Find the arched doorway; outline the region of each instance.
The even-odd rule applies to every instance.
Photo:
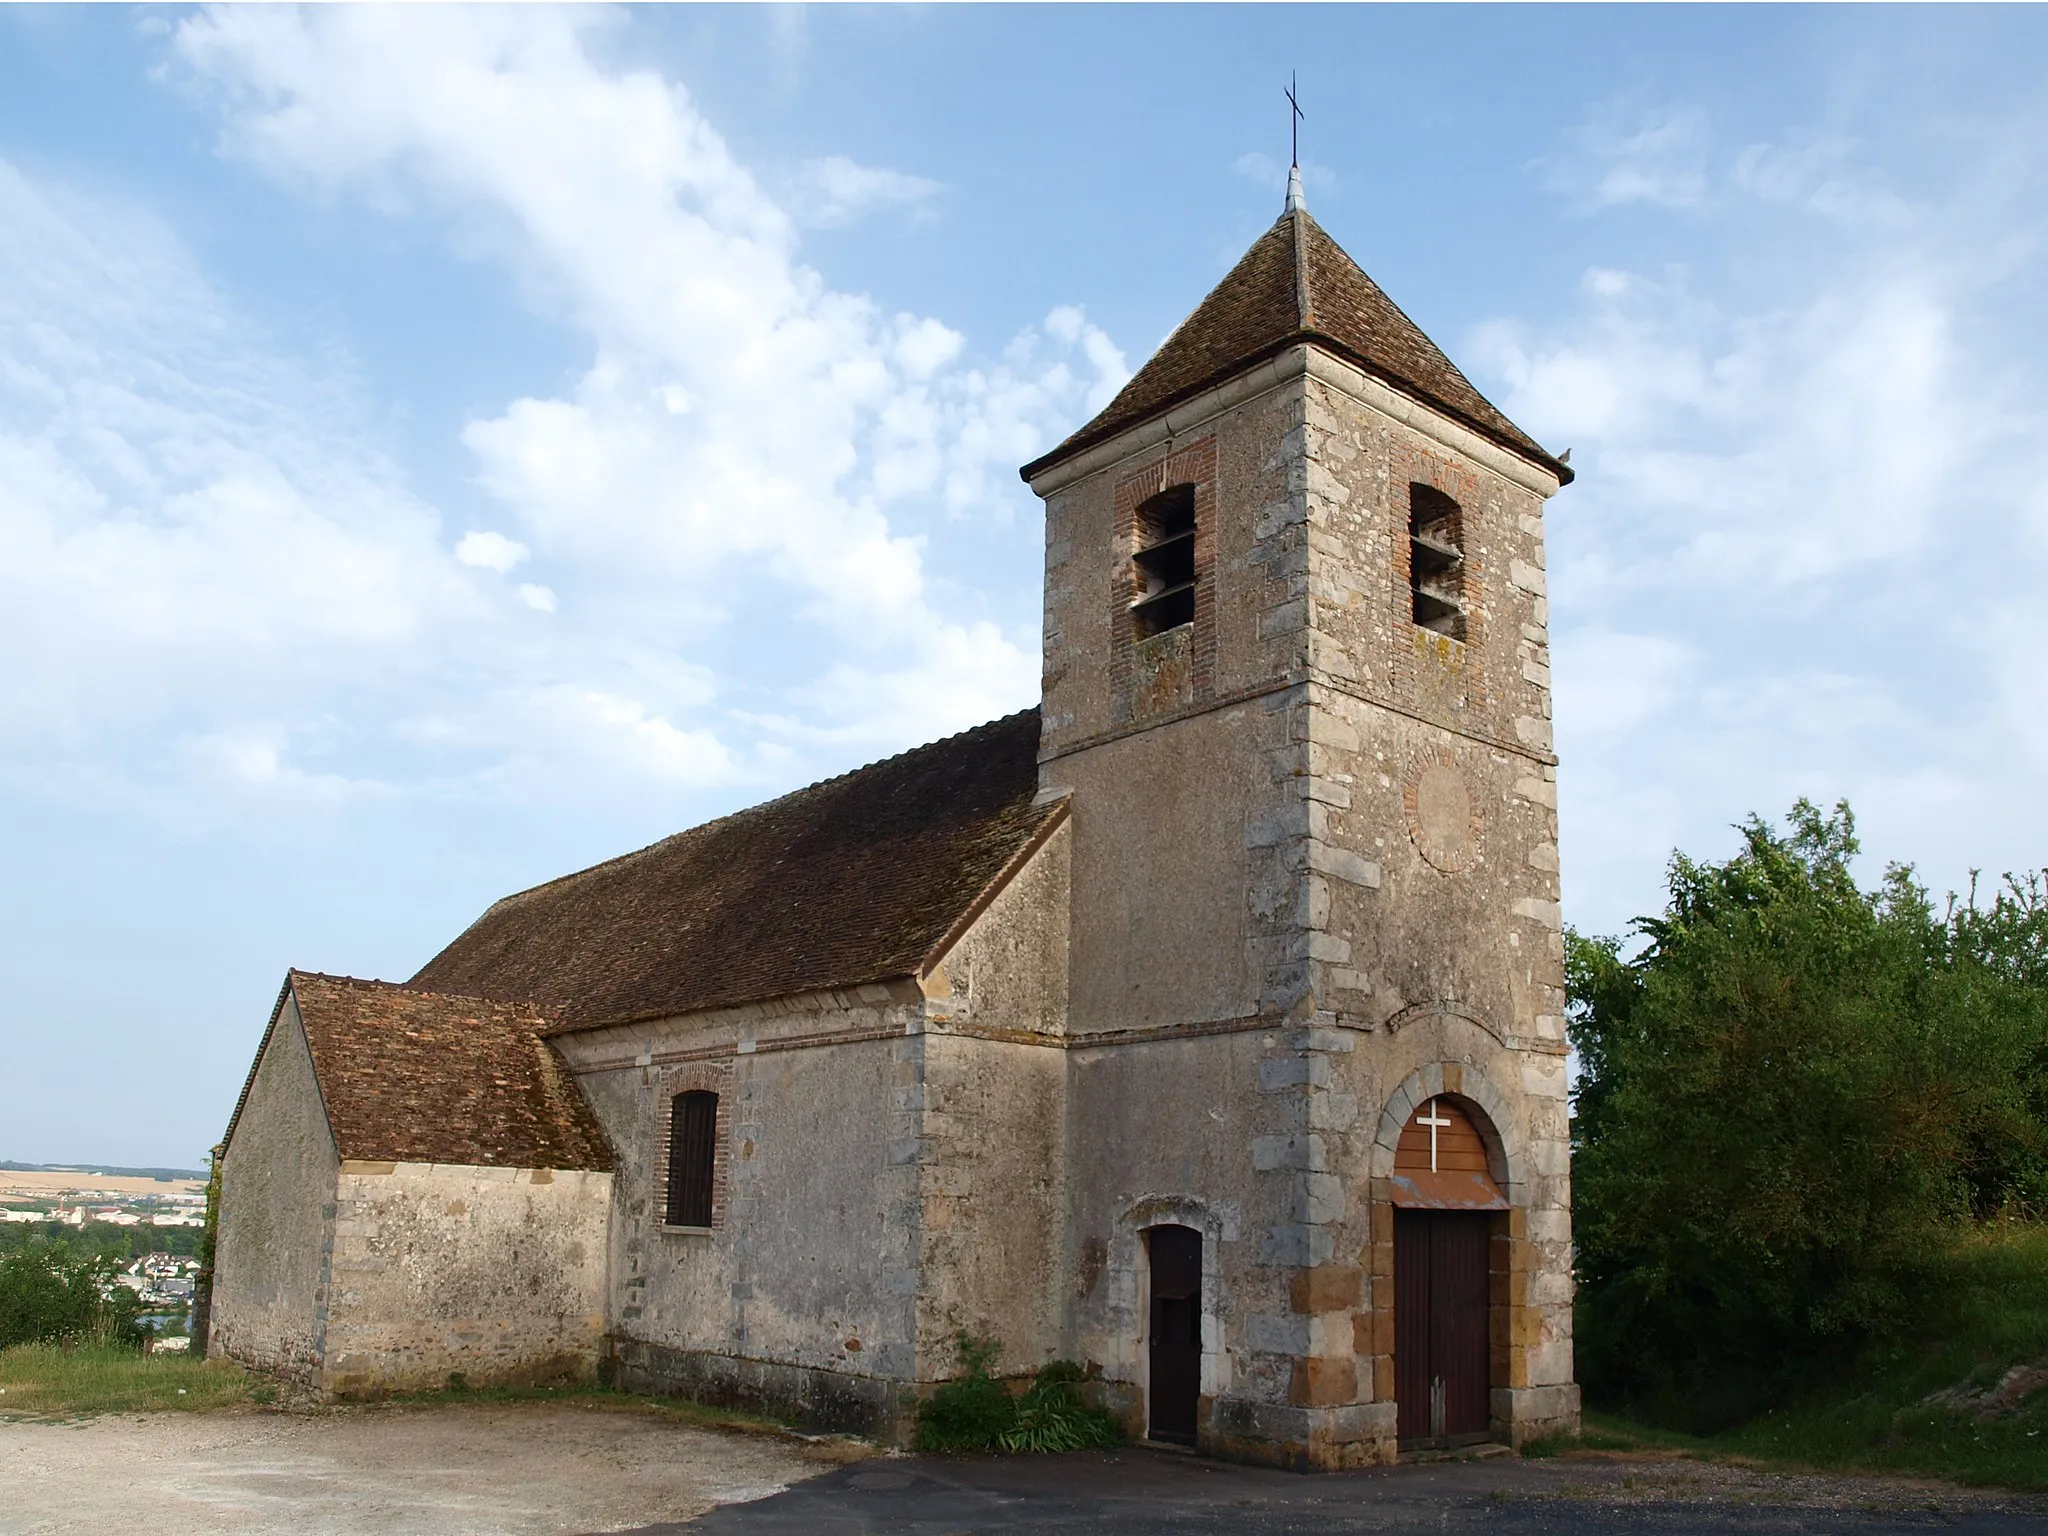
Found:
[[[1494,1239],[1508,1204],[1496,1180],[1479,1110],[1441,1094],[1420,1105],[1403,1129],[1396,1147],[1393,1171],[1397,1436],[1402,1449],[1440,1448],[1484,1440],[1491,1434],[1490,1325]]]
[[[1161,1224],[1145,1230],[1150,1283],[1150,1305],[1148,1321],[1148,1433],[1150,1438],[1193,1446],[1196,1442],[1201,1378],[1202,1234],[1191,1227]]]

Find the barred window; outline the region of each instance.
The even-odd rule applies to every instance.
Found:
[[[671,1108],[665,1213],[665,1223],[670,1226],[709,1227],[712,1222],[718,1101],[720,1096],[710,1091],[689,1091],[673,1097]]]

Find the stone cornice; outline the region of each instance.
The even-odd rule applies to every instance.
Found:
[[[1303,377],[1312,377],[1381,415],[1424,436],[1519,487],[1547,499],[1561,488],[1557,476],[1313,343],[1301,343],[1171,407],[1108,440],[1051,465],[1028,483],[1041,498],[1154,448],[1191,435],[1223,413]]]

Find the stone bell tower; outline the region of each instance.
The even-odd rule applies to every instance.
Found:
[[[1563,979],[1542,515],[1571,472],[1499,413],[1309,216],[1295,182],[1285,212],[1097,418],[1022,473],[1047,506],[1041,796],[1069,796],[1074,824],[1066,1109],[1070,1353],[1091,1363],[1136,1432],[1286,1465],[1328,1467],[1392,1460],[1405,1447],[1528,1437],[1574,1426]]]

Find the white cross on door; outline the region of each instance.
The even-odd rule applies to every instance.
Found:
[[[1455,1123],[1448,1118],[1441,1116],[1436,1107],[1436,1103],[1433,1099],[1425,1108],[1425,1113],[1417,1116],[1417,1123],[1430,1127],[1430,1171],[1437,1172],[1439,1128],[1447,1128]]]

